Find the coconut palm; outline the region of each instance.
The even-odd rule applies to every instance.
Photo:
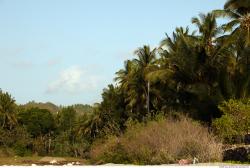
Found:
[[[149,114],[150,110],[150,89],[150,81],[146,79],[146,74],[150,72],[152,69],[154,62],[156,58],[156,49],[151,50],[149,46],[144,45],[142,48],[139,48],[134,52],[135,54],[138,58],[133,60],[137,63],[138,67],[138,72],[137,72],[139,76],[138,77],[140,80],[142,85],[141,86],[142,90],[143,88],[144,93],[140,93],[142,94],[141,96],[147,99],[147,111]]]
[[[7,93],[2,92],[2,90],[0,90],[0,114],[2,118],[2,128],[5,128],[12,129],[17,123],[16,115],[15,110],[15,101],[11,96],[10,94],[6,92]]]
[[[185,109],[194,108],[199,113],[193,114],[208,121],[214,117],[219,115],[218,113],[217,104],[224,99],[226,91],[222,90],[223,84],[227,82],[225,79],[221,78],[223,73],[226,69],[221,64],[224,60],[228,59],[227,56],[228,51],[224,48],[220,47],[216,37],[220,34],[220,30],[217,27],[215,16],[212,14],[200,14],[200,18],[193,18],[192,22],[197,25],[199,32],[198,36],[193,33],[189,33],[189,29],[178,28],[173,34],[173,38],[167,37],[162,43],[162,48],[165,48],[162,53],[162,57],[167,66],[165,70],[172,70],[172,83],[172,89],[176,94],[170,93],[175,100],[177,108],[182,106]],[[210,112],[212,111],[216,112],[213,114]],[[201,112],[205,112],[202,115]]]
[[[232,33],[223,37],[225,39],[227,39],[223,41],[227,41],[227,44],[233,44],[236,46],[237,54],[236,56],[238,61],[238,57],[242,54],[238,51],[245,47],[249,47],[250,37],[250,0],[229,0],[225,3],[224,8],[224,10],[215,10],[214,9],[213,14],[219,17],[225,17],[229,19],[229,22],[223,25],[222,27],[226,33],[227,32]],[[234,44],[239,44],[237,45]]]
[[[228,32],[229,34],[222,37],[225,46],[233,49],[233,53],[236,59],[236,67],[234,81],[236,95],[235,93],[235,98],[244,98],[250,96],[250,57],[249,59],[250,51],[250,0],[228,0],[224,7],[224,10],[216,10],[212,12],[218,16],[230,18],[230,21],[222,26],[225,32]]]
[[[125,61],[124,65],[124,69],[122,69],[117,72],[116,71],[116,76],[114,80],[121,86],[119,87],[126,91],[128,90],[129,81],[132,75],[134,67],[135,66],[133,61],[129,60]]]
[[[250,0],[229,0],[225,3],[224,8],[227,9],[232,10],[236,11],[236,12],[244,15],[245,14],[249,13],[250,11]]]
[[[192,19],[192,23],[195,24],[199,31],[199,35],[198,38],[200,42],[200,45],[205,48],[206,53],[208,56],[212,56],[213,52],[214,45],[216,42],[216,37],[221,33],[221,29],[217,27],[217,24],[215,15],[211,13],[206,14],[200,13],[199,15],[199,19],[198,17],[193,17]]]
[[[92,113],[88,114],[86,114],[76,123],[77,127],[77,133],[83,135],[91,141],[98,136],[100,130],[101,130],[103,122],[102,121],[100,116],[100,112],[98,108],[99,108],[100,105],[99,104],[94,107],[94,111]]]

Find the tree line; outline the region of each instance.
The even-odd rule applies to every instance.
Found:
[[[194,17],[190,20],[196,27],[195,31],[191,32],[189,28],[179,27],[170,35],[166,34],[166,36],[160,43],[159,47],[155,48],[145,45],[137,49],[134,53],[136,58],[125,61],[124,68],[116,72],[115,84],[110,84],[102,93],[102,101],[95,109],[96,113],[85,128],[83,132],[88,132],[94,137],[105,135],[107,131],[112,134],[118,134],[126,129],[126,121],[131,119],[136,121],[143,122],[153,118],[160,113],[167,115],[176,115],[183,113],[210,126],[212,125],[213,121],[225,115],[225,111],[219,107],[221,103],[226,102],[232,99],[241,101],[250,109],[244,102],[250,95],[250,0],[228,0],[225,4],[223,9],[214,10],[206,14],[201,13],[198,17]],[[223,17],[225,23],[220,25],[216,22]],[[242,112],[238,109],[238,114]]]
[[[53,114],[48,110],[37,108],[23,108],[15,104],[14,99],[6,92],[0,92],[0,117],[1,131],[6,134],[17,135],[16,132],[22,132],[21,138],[16,139],[15,143],[5,145],[6,140],[1,141],[1,145],[13,147],[23,152],[21,149],[25,148],[32,152],[39,152],[42,154],[57,154],[62,155],[66,153],[75,156],[84,156],[93,142],[97,139],[112,135],[118,136],[124,133],[126,130],[128,122],[133,121],[142,123],[154,118],[160,114],[175,116],[182,114],[188,115],[194,119],[211,126],[215,125],[222,130],[227,126],[219,118],[225,119],[225,108],[221,104],[229,102],[233,100],[242,101],[241,105],[250,109],[248,103],[244,103],[250,96],[250,0],[228,0],[225,4],[224,9],[214,10],[206,14],[202,13],[190,20],[196,26],[196,30],[192,31],[187,27],[177,27],[171,35],[167,34],[165,38],[161,41],[159,47],[155,48],[145,45],[137,49],[134,53],[136,58],[124,61],[124,67],[116,72],[115,80],[115,84],[110,84],[103,90],[101,102],[95,104],[90,108],[90,112],[80,115],[76,115],[76,109],[72,107],[62,108],[57,114]],[[225,23],[221,25],[217,24],[219,18],[224,18]],[[248,115],[249,110],[245,110],[243,114]],[[17,148],[14,144],[20,144]]]

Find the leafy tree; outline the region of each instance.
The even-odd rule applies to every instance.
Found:
[[[20,123],[20,124],[24,126],[30,134],[34,137],[43,136],[47,134],[52,132],[55,128],[55,122],[53,116],[48,110],[44,109],[34,108],[30,108],[32,109],[29,109],[19,113],[18,116],[18,120]]]
[[[50,111],[46,109],[32,108],[27,110],[21,111],[18,115],[18,120],[20,124],[24,127],[31,136],[33,139],[32,144],[32,148],[33,152],[38,152],[39,155],[46,155],[51,153],[52,139],[53,132],[55,131],[55,122],[53,116]]]
[[[230,140],[231,142],[233,137],[238,135],[242,136],[248,133],[250,129],[250,101],[249,99],[245,100],[234,100],[232,99],[227,102],[224,102],[218,106],[223,113],[223,116],[220,118],[214,120],[213,123],[214,128],[218,135],[219,135],[226,140],[230,142]]]

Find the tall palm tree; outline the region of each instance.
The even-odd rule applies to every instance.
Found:
[[[146,95],[147,99],[147,112],[150,113],[150,81],[146,79],[146,74],[151,71],[151,67],[152,67],[154,62],[156,58],[156,49],[151,50],[149,46],[144,45],[142,48],[138,48],[135,52],[138,58],[133,60],[138,64],[138,72],[141,73],[142,77],[142,79],[143,83],[144,83],[142,87],[144,91],[144,95]]]
[[[16,115],[15,110],[15,101],[11,96],[10,94],[6,92],[7,93],[2,92],[2,90],[0,90],[0,113],[2,116],[2,128],[5,128],[12,129],[17,123]]]
[[[146,77],[147,73],[149,73],[150,72],[154,62],[156,58],[156,49],[151,50],[150,46],[142,46],[144,47],[138,48],[134,53],[138,57],[130,61],[126,61],[125,64],[124,69],[122,69],[116,73],[117,77],[115,79],[119,83],[121,88],[124,92],[125,98],[125,100],[127,104],[127,109],[130,113],[130,116],[136,118],[140,118],[140,119],[144,116],[150,111],[149,106],[149,81]]]
[[[89,114],[85,114],[76,124],[77,124],[77,133],[80,134],[84,135],[85,137],[90,139],[91,141],[96,138],[101,130],[103,123],[103,121],[101,120],[99,108],[100,105],[99,104],[94,107],[94,111],[93,112]]]
[[[114,80],[117,82],[118,82],[118,83],[122,89],[127,91],[128,87],[128,85],[130,78],[131,75],[134,67],[134,62],[130,60],[126,60],[128,61],[125,61],[124,65],[124,69],[118,70],[120,71],[116,72],[116,76]]]
[[[197,17],[193,17],[192,19],[192,23],[195,24],[199,31],[199,33],[198,40],[199,40],[201,45],[204,47],[206,52],[208,56],[211,56],[212,54],[214,45],[216,41],[215,41],[217,36],[221,33],[221,29],[218,29],[215,15],[211,13],[205,14],[201,13],[200,15],[199,13],[199,18]]]
[[[230,36],[225,36],[228,37],[227,41],[232,42],[234,42],[243,41],[244,47],[249,46],[250,38],[250,0],[228,0],[225,5],[223,10],[214,10],[213,13],[217,16],[222,17],[226,17],[230,19],[230,21],[222,26],[225,32],[231,32]]]
[[[168,37],[162,42],[163,47],[161,47],[166,49],[162,53],[162,57],[168,65],[167,69],[171,69],[173,73],[172,75],[172,89],[176,94],[170,93],[175,98],[176,106],[181,107],[185,109],[194,108],[196,112],[194,114],[203,119],[208,121],[217,116],[218,109],[216,109],[217,104],[224,99],[224,95],[221,90],[222,85],[225,81],[220,74],[222,69],[220,64],[221,60],[226,60],[227,53],[225,48],[220,48],[217,41],[217,37],[220,33],[220,31],[217,27],[215,16],[209,13],[208,15],[200,14],[200,18],[193,18],[192,21],[199,28],[199,34],[189,33],[189,29],[177,28],[172,38]],[[212,111],[216,112],[213,114],[210,112]]]
[[[250,45],[250,0],[228,0],[225,5],[223,10],[214,10],[213,13],[218,16],[222,17],[226,17],[230,19],[230,21],[222,26],[225,32],[228,32],[229,34],[222,37],[225,46],[233,49],[236,60],[235,81],[236,98],[244,98],[250,96],[250,90],[249,92],[250,86]]]
[[[231,83],[233,83],[229,80],[230,76],[234,70],[234,66],[233,68],[232,65],[235,65],[235,61],[236,61],[234,56],[232,53],[232,49],[224,45],[222,32],[222,28],[217,26],[216,15],[213,13],[209,13],[207,14],[200,14],[198,19],[197,17],[192,18],[192,23],[196,25],[199,31],[199,35],[198,38],[200,42],[199,46],[203,48],[204,48],[206,57],[207,71],[211,71],[213,69],[217,75],[218,79],[217,78],[214,82],[218,83],[220,88],[221,93],[226,99],[235,94],[231,92],[233,89]],[[215,78],[215,75],[213,75],[213,78]]]
[[[144,46],[139,48],[134,52],[135,54],[138,58],[134,59],[138,64],[140,69],[144,70],[151,64],[155,61],[156,57],[156,49],[151,50],[150,46],[144,45]]]

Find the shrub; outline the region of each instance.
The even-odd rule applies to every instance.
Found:
[[[61,134],[57,135],[52,144],[53,152],[53,156],[64,156],[79,157],[86,158],[89,150],[90,146],[89,142],[85,139],[85,137],[73,134],[73,132],[69,131],[65,131],[67,132],[62,132]]]
[[[0,147],[0,157],[14,157],[15,155],[15,151],[14,153],[13,149],[6,147]]]
[[[118,138],[114,137],[109,138],[104,142],[98,143],[94,145],[91,151],[91,157],[93,161],[101,160],[104,162],[123,163],[146,164],[159,164],[174,163],[181,159],[193,159],[194,157],[198,158],[200,162],[205,162],[220,161],[222,156],[222,147],[221,143],[218,143],[215,137],[211,134],[210,134],[206,128],[186,117],[182,117],[177,122],[170,119],[161,119],[157,121],[151,121],[146,124],[136,124],[130,127],[125,134]]]
[[[223,103],[219,105],[219,109],[223,112],[223,116],[220,118],[214,120],[212,124],[215,132],[217,134],[226,142],[231,143],[233,142],[233,138],[237,136],[242,136],[248,133],[248,131],[250,128],[250,100],[230,100],[227,102],[223,102]]]
[[[129,159],[127,156],[126,152],[123,147],[121,143],[118,141],[120,141],[118,137],[112,136],[104,140],[97,140],[94,144],[91,151],[90,155],[92,163],[104,163],[102,162],[111,163],[111,162],[114,163],[120,164],[118,163],[124,163],[122,164],[128,163]]]
[[[28,149],[26,145],[20,143],[16,143],[18,144],[15,144],[13,150],[14,148],[15,155],[22,156],[20,157],[27,156],[31,156],[32,155],[32,151],[29,149]]]
[[[29,147],[31,143],[31,139],[30,136],[24,128],[20,127],[15,127],[14,129],[10,130],[6,130],[0,129],[0,135],[1,133],[0,141],[0,145],[4,147],[3,149],[11,148],[13,149],[15,154],[20,156],[29,155],[30,155],[31,151],[27,148]]]

